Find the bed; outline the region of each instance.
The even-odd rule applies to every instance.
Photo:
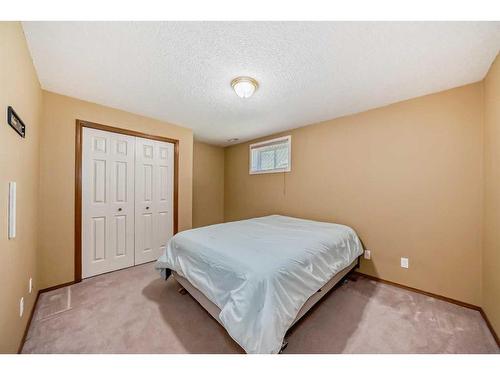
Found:
[[[231,337],[248,353],[277,353],[281,350],[286,332],[297,321],[356,265],[363,251],[361,243],[355,231],[348,226],[276,215],[219,224],[180,232],[170,239],[164,254],[157,260],[156,267],[165,279],[172,275],[226,330]]]

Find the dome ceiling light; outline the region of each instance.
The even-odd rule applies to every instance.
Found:
[[[237,77],[231,81],[231,85],[237,95],[241,98],[248,98],[253,95],[253,93],[257,90],[258,86],[258,82],[254,79],[250,77]]]

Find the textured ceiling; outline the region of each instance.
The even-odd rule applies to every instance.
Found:
[[[358,112],[414,97],[451,88],[481,80],[498,52],[500,45],[500,23],[496,22],[24,22],[23,26],[42,87],[47,90],[143,115],[192,128],[197,139],[225,146],[228,138],[238,138],[242,141],[320,121]],[[260,87],[251,99],[242,99],[236,96],[230,85],[231,79],[245,74],[258,79]]]

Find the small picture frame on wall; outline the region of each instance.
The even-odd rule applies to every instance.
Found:
[[[25,129],[26,127],[24,123],[11,106],[8,106],[7,116],[8,124],[23,138],[25,138]]]

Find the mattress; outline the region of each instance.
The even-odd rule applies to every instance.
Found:
[[[304,303],[336,274],[353,262],[362,252],[362,246],[354,230],[347,226],[275,215],[220,224],[185,231],[177,234],[170,240],[164,254],[157,261],[156,268],[164,273],[166,269],[173,270],[186,279],[221,310],[219,320],[233,339],[248,353],[278,353],[286,332],[293,322]]]

